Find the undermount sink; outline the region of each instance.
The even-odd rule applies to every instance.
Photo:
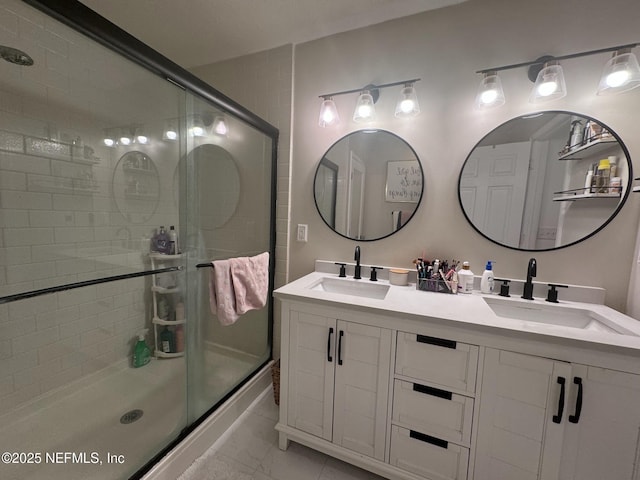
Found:
[[[614,324],[605,318],[590,310],[563,306],[558,306],[551,304],[545,305],[521,301],[484,297],[484,300],[494,313],[500,317],[572,328],[619,334],[633,334],[625,329]]]
[[[311,290],[363,297],[374,299],[384,299],[389,289],[389,285],[370,282],[366,280],[358,280],[342,279],[331,277],[325,277],[314,283],[309,287]]]

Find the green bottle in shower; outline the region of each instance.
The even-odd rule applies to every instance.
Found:
[[[138,368],[143,366],[149,363],[151,358],[151,351],[145,341],[145,336],[149,329],[143,329],[138,335],[138,340],[134,348],[133,360],[133,364],[134,368]]]

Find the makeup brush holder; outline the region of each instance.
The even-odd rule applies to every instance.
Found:
[[[418,278],[416,284],[416,289],[418,290],[434,292],[438,293],[442,293],[453,294],[458,292],[454,292],[450,282],[447,282],[441,278],[437,279]]]

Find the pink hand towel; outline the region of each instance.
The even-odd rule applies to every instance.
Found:
[[[222,325],[231,325],[243,314],[252,309],[259,309],[265,306],[267,302],[269,278],[268,272],[269,264],[269,254],[266,252],[253,257],[242,257],[225,260],[217,260],[212,263],[214,267],[210,277],[210,310],[215,314]]]

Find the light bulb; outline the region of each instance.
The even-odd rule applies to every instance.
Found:
[[[119,140],[119,142],[122,146],[123,145],[127,146],[131,144],[131,138],[127,136],[121,136]]]
[[[553,79],[546,77],[543,81],[538,87],[537,91],[541,96],[546,97],[552,94],[556,91],[558,87],[558,83]]]
[[[606,76],[605,82],[608,87],[615,88],[619,87],[623,85],[627,82],[630,77],[630,73],[626,70],[622,70],[613,72]]]
[[[368,122],[375,120],[375,112],[374,101],[372,96],[368,90],[364,90],[358,98],[356,107],[354,113],[353,117],[353,121],[357,123]]]
[[[136,140],[137,143],[140,144],[147,144],[148,142],[148,137],[145,136],[145,135],[139,134],[141,135],[137,135]]]
[[[167,130],[165,133],[165,135],[166,139],[171,140],[176,140],[178,136],[177,132],[173,130]]]
[[[225,136],[227,135],[229,130],[224,118],[220,116],[216,117],[215,117],[213,125],[213,131],[218,135]]]
[[[106,137],[108,138],[104,138],[103,141],[104,145],[108,147],[113,147],[115,144],[115,142],[113,138],[112,138]]]
[[[505,103],[505,98],[500,79],[495,71],[489,71],[484,73],[484,76],[480,84],[476,97],[476,108],[481,109],[486,109],[500,106]]]

